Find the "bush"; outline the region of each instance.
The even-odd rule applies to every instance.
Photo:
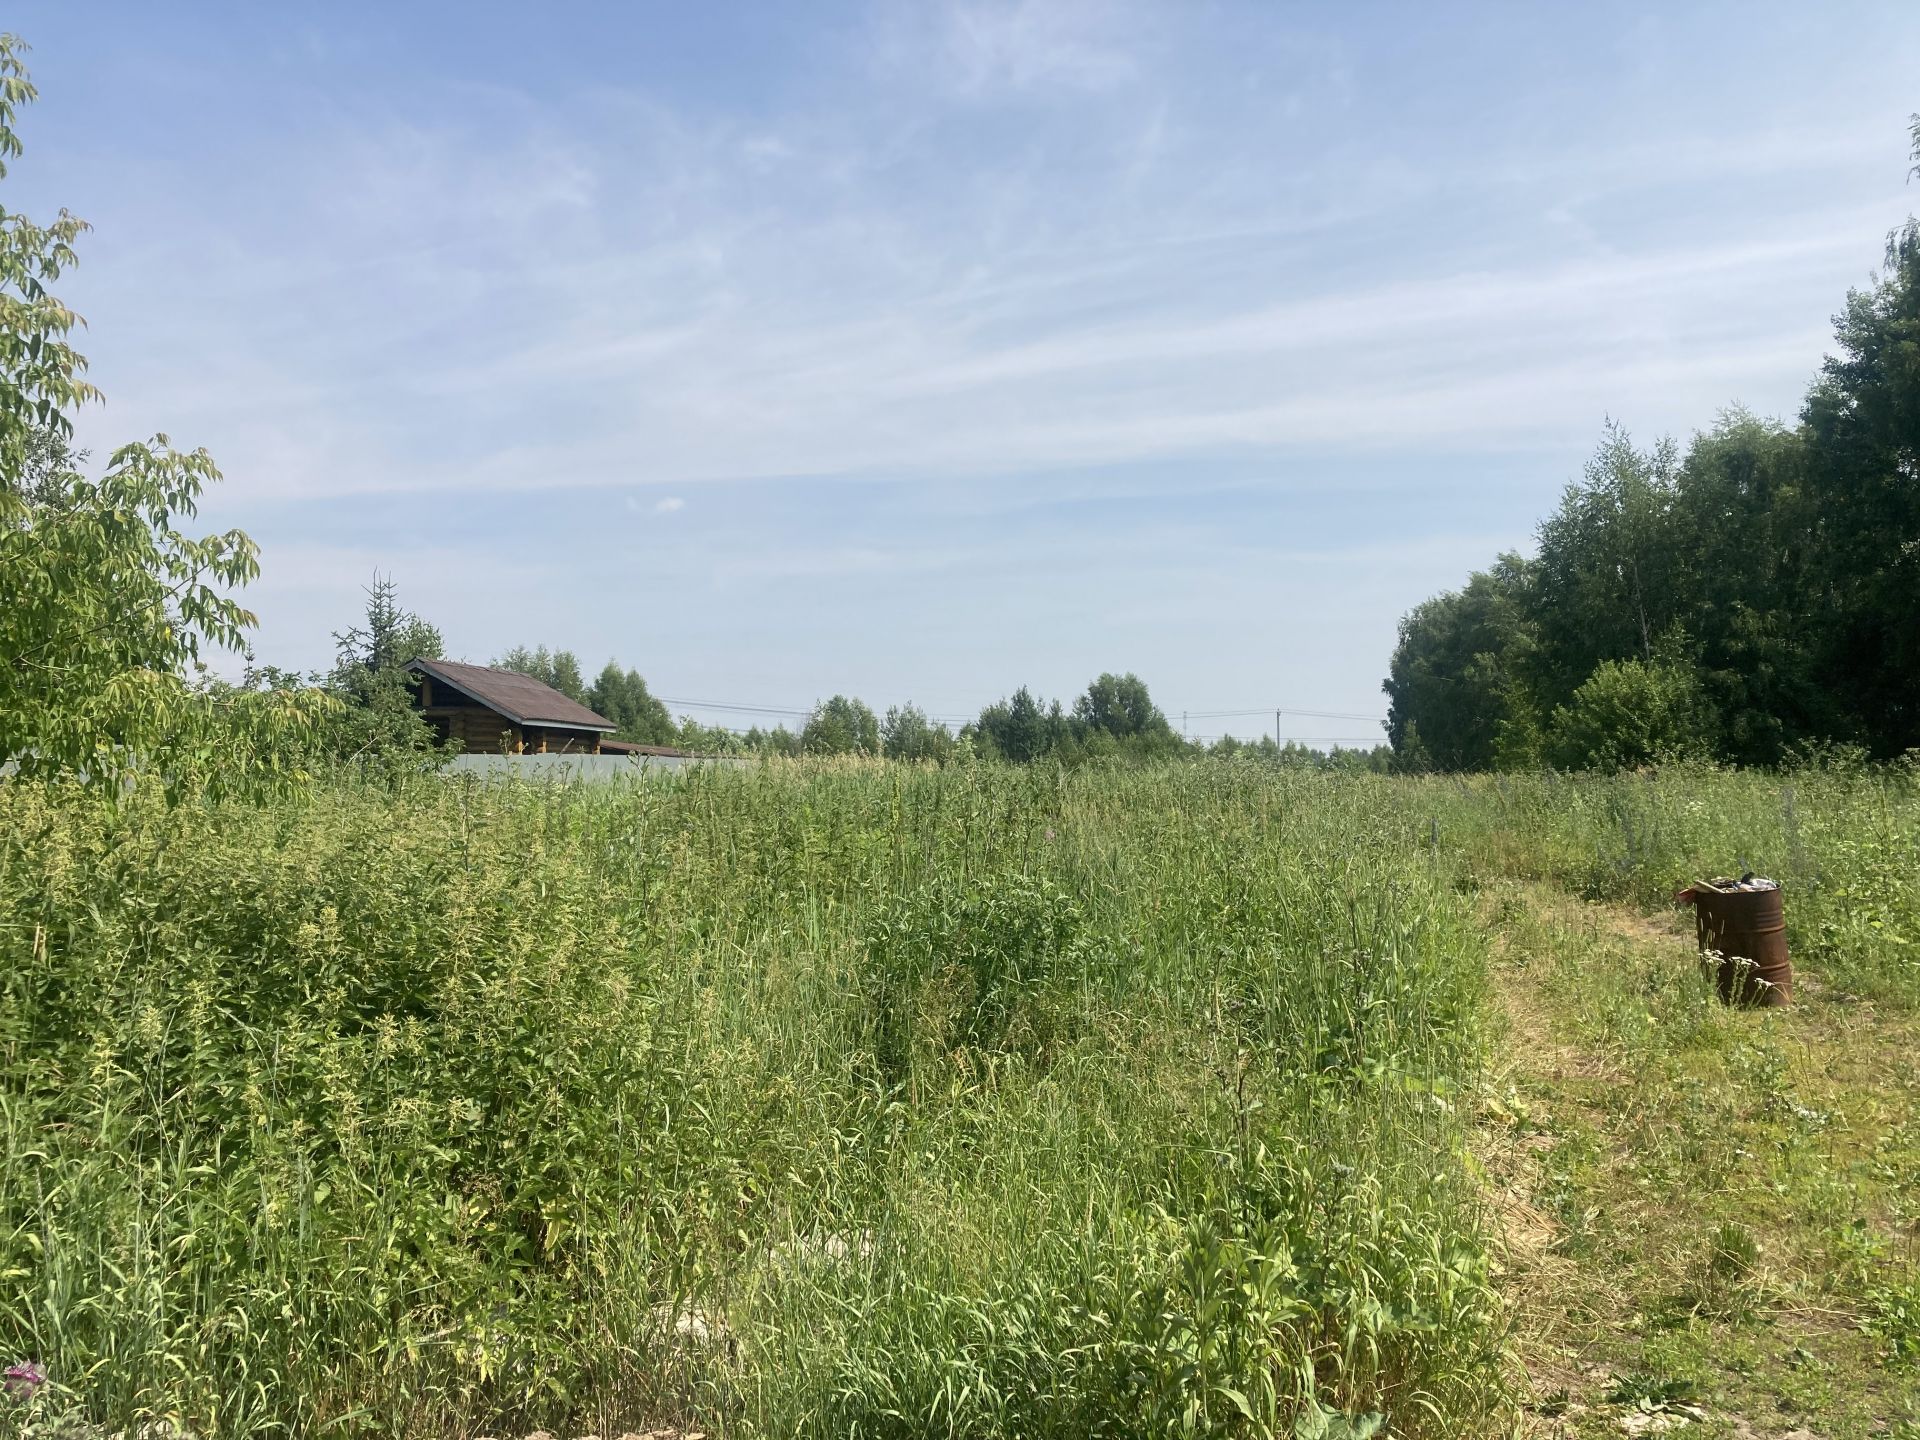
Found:
[[[1711,716],[1694,671],[1667,662],[1603,661],[1574,693],[1570,705],[1555,709],[1551,745],[1554,762],[1568,769],[1610,771],[1712,753]]]

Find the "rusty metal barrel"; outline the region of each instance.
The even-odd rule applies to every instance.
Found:
[[[1782,892],[1776,883],[1725,880],[1697,883],[1679,896],[1695,905],[1698,942],[1703,957],[1716,966],[1718,991],[1724,1003],[1765,1007],[1784,1007],[1792,1002],[1792,971],[1786,940]]]

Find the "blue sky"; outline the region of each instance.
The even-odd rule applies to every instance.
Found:
[[[377,566],[468,660],[539,642],[637,666],[661,695],[800,707],[837,690],[960,716],[1024,683],[1068,699],[1100,670],[1137,670],[1169,713],[1277,706],[1372,715],[1399,616],[1529,534],[1614,416],[1642,439],[1704,427],[1729,403],[1790,417],[1829,340],[1831,318],[1907,210],[1905,116],[1920,106],[1920,7],[922,3],[656,6],[14,4],[41,94],[5,202],[38,217],[64,205],[96,226],[61,294],[91,322],[84,343],[107,401],[78,423],[95,451],[159,430],[212,451],[227,477],[202,514],[262,542],[260,658],[321,666]],[[1292,736],[1368,735],[1369,725],[1290,717]]]

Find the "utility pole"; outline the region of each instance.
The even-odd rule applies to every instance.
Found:
[[[1275,713],[1275,739],[1276,747],[1280,748],[1282,744],[1281,739],[1281,732],[1282,724],[1281,719],[1282,713],[1281,709],[1276,708]]]
[[[1183,740],[1187,738],[1188,730],[1188,711],[1182,711],[1182,734]]]

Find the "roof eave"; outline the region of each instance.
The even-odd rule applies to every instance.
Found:
[[[417,658],[407,663],[404,669],[427,674],[442,683],[450,686],[482,707],[501,715],[517,724],[542,723],[535,721],[530,721],[495,701],[484,698],[432,665],[428,660]]]

